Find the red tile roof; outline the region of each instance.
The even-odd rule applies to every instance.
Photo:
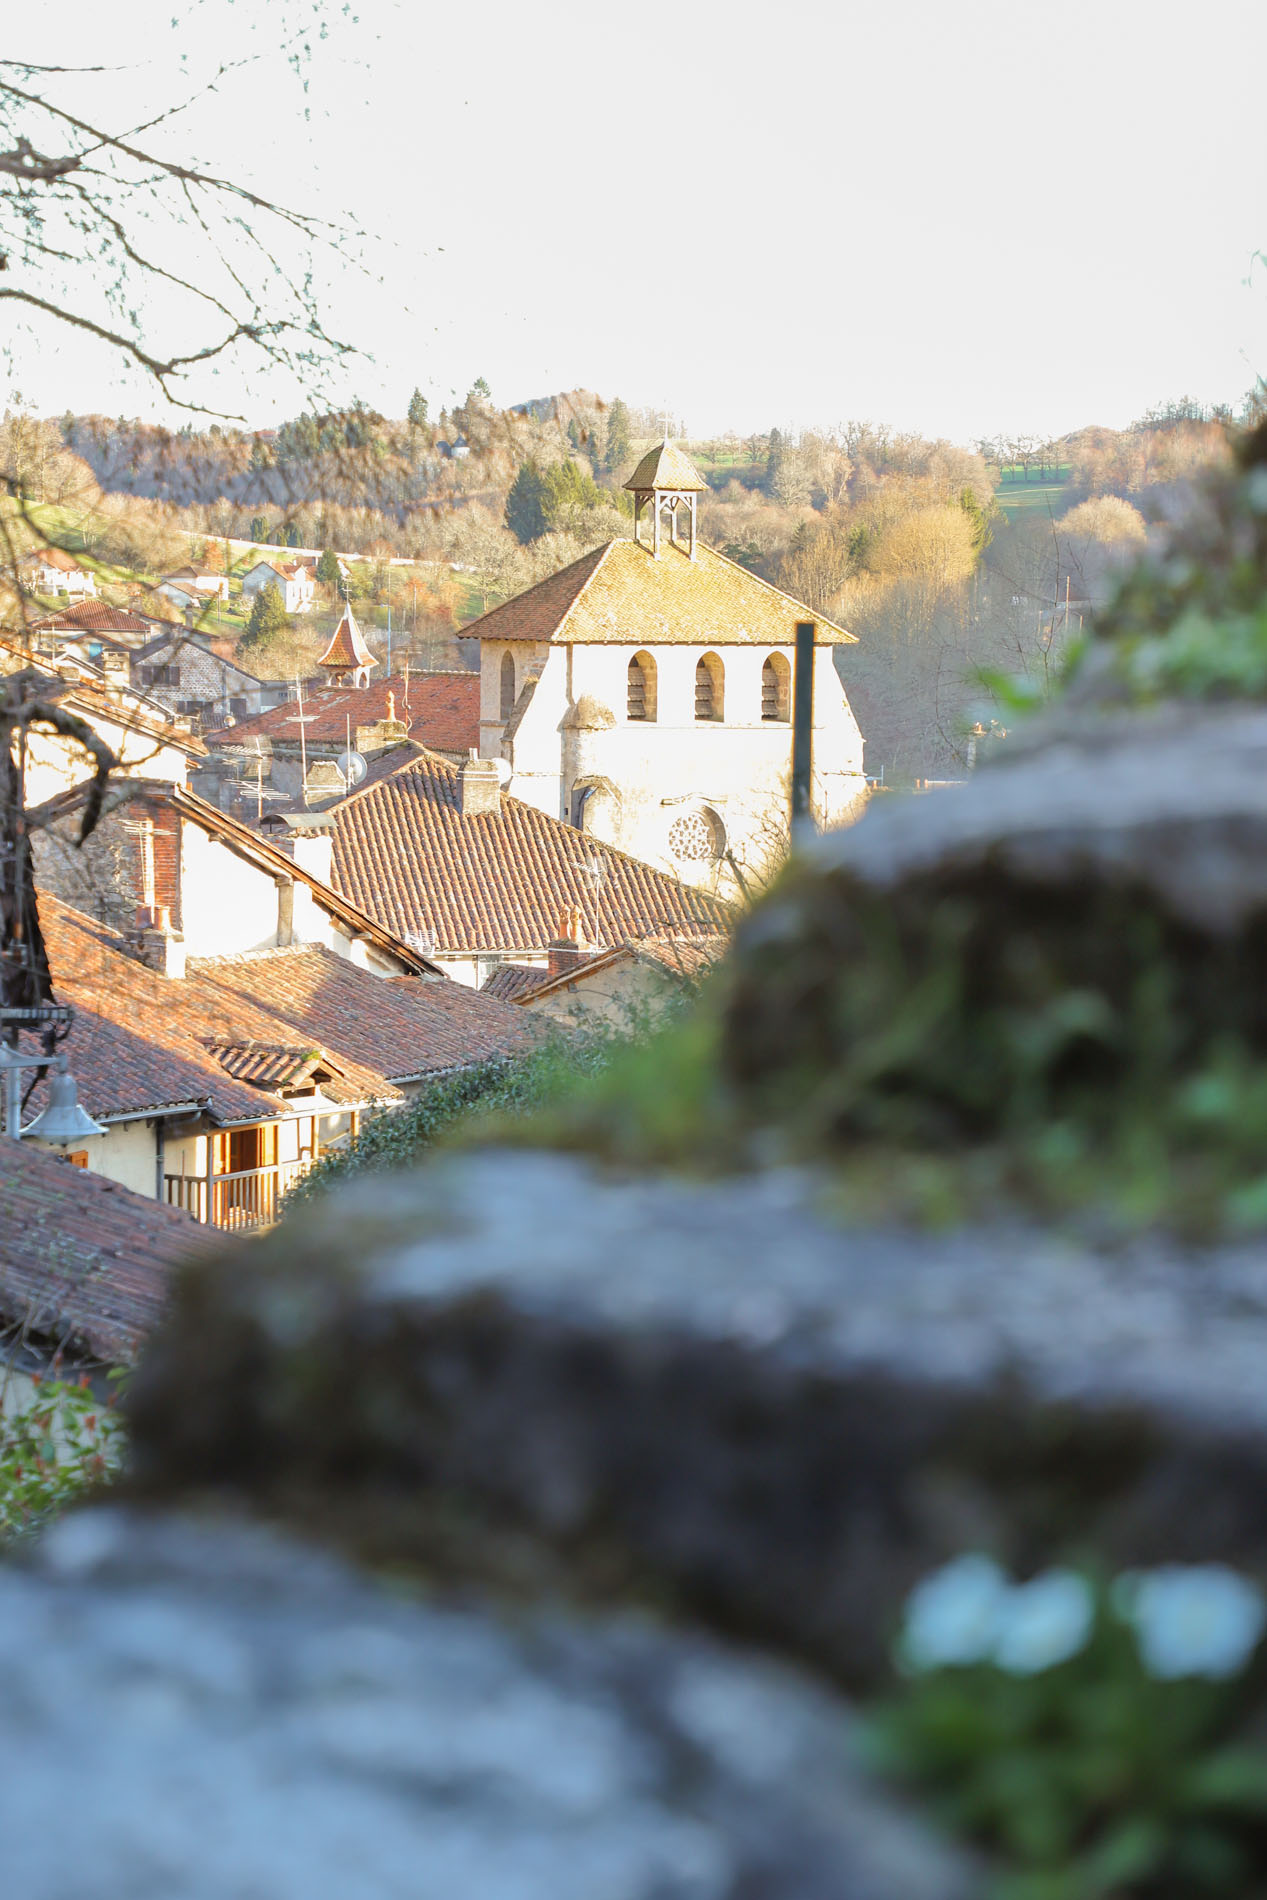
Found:
[[[262,1084],[252,1085],[230,1073],[214,1051],[224,1043],[292,1044],[290,1024],[247,996],[231,997],[196,973],[183,979],[162,978],[132,955],[121,935],[42,892],[38,905],[57,998],[74,1006],[75,1019],[65,1047],[83,1106],[92,1115],[103,1118],[202,1104],[219,1123],[259,1121],[287,1111],[288,1105]],[[391,1099],[396,1094],[381,1072],[335,1049],[330,1051],[356,1100]],[[366,972],[368,983],[383,981]]]
[[[354,744],[357,725],[373,725],[388,717],[388,693],[393,694],[395,713],[413,739],[437,751],[464,754],[478,744],[480,683],[477,672],[403,674],[358,688],[322,686],[304,694],[304,713],[310,720],[303,728],[308,746],[345,742],[349,720]],[[206,735],[211,748],[252,746],[256,737],[278,743],[299,744],[298,703],[290,701]]]
[[[274,1018],[398,1082],[533,1047],[536,1032],[526,1027],[521,1013],[499,1001],[448,980],[376,977],[319,946],[296,947],[193,961],[190,966],[204,985],[223,994],[228,1012],[239,997],[265,1006]]]
[[[41,564],[63,572],[81,572],[88,571],[82,563],[60,548],[44,547],[21,556],[22,563]]]
[[[508,1002],[518,1001],[522,996],[537,989],[541,984],[550,980],[549,967],[544,964],[534,965],[505,961],[498,965],[481,986],[480,994]]]
[[[164,629],[172,624],[156,616],[148,616],[112,606],[102,600],[92,599],[68,607],[33,624],[32,631],[64,631],[68,633],[97,632],[134,635],[139,639],[149,639],[156,629]]]
[[[182,1211],[147,1198],[24,1142],[0,1139],[0,1316],[6,1328],[112,1365],[130,1363],[161,1315],[171,1271],[182,1259],[216,1245],[213,1232]]]
[[[504,793],[497,811],[466,817],[457,808],[458,769],[430,754],[336,807],[332,882],[362,908],[409,941],[431,938],[443,952],[542,952],[556,935],[561,907],[579,903],[586,924],[594,917],[595,893],[586,868],[596,858],[604,867],[597,934],[624,940],[655,934],[713,935],[730,931],[730,907]]]
[[[338,1100],[338,1090],[326,1086],[325,1077],[337,1082],[343,1071],[322,1049],[262,1043],[253,1039],[240,1042],[209,1039],[205,1045],[229,1075],[270,1091],[285,1093],[311,1083],[314,1075],[321,1080],[323,1091]]]

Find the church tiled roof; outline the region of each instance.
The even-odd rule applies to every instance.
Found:
[[[706,490],[707,484],[684,451],[666,440],[649,451],[640,461],[632,476],[624,484],[625,489],[634,492],[660,489],[681,492],[701,492]]]
[[[693,560],[682,547],[665,544],[658,558],[648,548],[627,538],[608,543],[465,627],[460,638],[576,644],[747,646],[793,646],[797,622],[816,621],[819,644],[853,644],[856,637],[706,545],[699,543]]]
[[[467,816],[458,809],[458,769],[430,754],[337,807],[332,882],[356,904],[406,940],[431,940],[439,952],[542,952],[556,935],[561,907],[579,904],[587,926],[595,916],[596,890],[587,868],[595,859],[602,867],[595,935],[620,938],[727,933],[733,921],[729,906],[503,792],[496,811]]]

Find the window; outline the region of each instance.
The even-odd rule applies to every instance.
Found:
[[[502,658],[500,673],[500,707],[499,712],[500,722],[505,724],[512,718],[516,699],[516,676],[514,656],[508,651]]]
[[[761,717],[763,721],[787,721],[790,717],[790,668],[785,656],[773,653],[765,661],[762,668],[761,691]]]
[[[668,834],[669,851],[675,860],[687,864],[715,864],[721,857],[725,848],[725,832],[718,815],[706,806],[683,812],[671,822]]]
[[[180,683],[180,670],[178,664],[143,664],[140,668],[140,682],[143,687],[177,687]]]
[[[656,721],[656,664],[648,653],[639,653],[630,660],[627,675],[627,717],[629,721]]]
[[[724,716],[724,673],[721,661],[715,653],[707,653],[697,662],[695,692],[695,720],[700,721],[721,721]]]

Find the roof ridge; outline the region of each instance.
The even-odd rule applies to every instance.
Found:
[[[561,580],[587,561],[594,560],[594,565],[577,590],[577,598],[600,567],[604,557],[617,542],[630,537],[615,536],[606,542],[580,556],[575,560],[508,598],[459,630],[459,638],[475,638],[484,636],[476,634],[475,629],[494,619],[536,590]],[[569,614],[576,597],[566,610]]]

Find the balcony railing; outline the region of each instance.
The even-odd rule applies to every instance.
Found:
[[[244,1231],[270,1226],[277,1221],[279,1204],[290,1187],[314,1165],[310,1157],[259,1169],[245,1170],[207,1178],[193,1175],[165,1174],[166,1202],[183,1208],[199,1221],[233,1231]]]

